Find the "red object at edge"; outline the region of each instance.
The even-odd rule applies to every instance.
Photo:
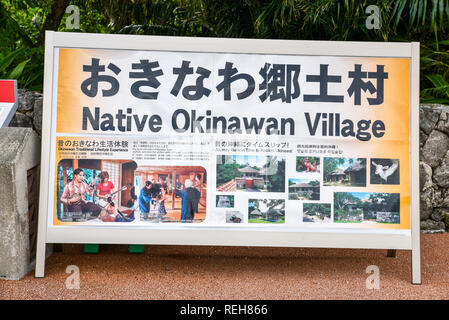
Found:
[[[14,94],[15,92],[14,81],[12,80],[0,80],[0,103],[13,103],[15,102],[15,98]]]

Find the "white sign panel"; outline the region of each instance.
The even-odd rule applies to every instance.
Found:
[[[414,251],[414,262],[419,261],[419,248],[415,248],[419,211],[417,192],[417,147],[417,45],[411,44],[349,43],[149,37],[48,33],[44,101],[44,120],[41,200],[39,229],[40,243],[49,242],[281,246],[406,249]],[[36,275],[44,274],[39,264]]]

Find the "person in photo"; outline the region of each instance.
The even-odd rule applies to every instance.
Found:
[[[165,215],[167,214],[166,207],[165,209],[166,193],[167,193],[165,189],[166,188],[161,188],[161,193],[157,196],[157,200],[159,204],[158,211],[158,217],[161,218]]]
[[[77,213],[81,213],[85,214],[89,212],[92,217],[98,217],[102,211],[101,207],[91,202],[87,201],[86,196],[87,193],[91,198],[93,195],[96,179],[94,179],[89,185],[83,181],[84,175],[82,168],[78,168],[73,171],[73,180],[69,183],[65,185],[63,192],[61,196],[60,201],[67,206],[68,212]]]
[[[201,198],[202,194],[202,187],[201,176],[200,174],[196,174],[195,177],[192,187],[198,190],[200,194],[200,195],[197,202],[196,201],[195,212],[196,213],[200,212],[199,211],[199,202]]]
[[[112,201],[115,195],[111,195],[115,190],[114,184],[109,179],[109,175],[107,171],[102,171],[99,176],[100,178],[100,182],[97,186],[98,205],[102,207],[106,211],[106,215],[109,215],[115,219],[118,214],[116,204]]]
[[[152,209],[155,210],[157,206],[158,202],[157,198],[158,196],[161,192],[161,188],[163,187],[164,183],[162,178],[160,176],[157,183],[156,184],[153,180],[151,183],[152,183],[152,186],[150,190],[150,194],[151,198],[150,202],[153,207]]]
[[[180,190],[175,188],[175,194],[182,198],[181,219],[182,222],[191,221],[194,219],[195,211],[201,196],[199,191],[196,188],[192,187],[192,182],[190,179],[186,179],[184,185],[185,189]]]
[[[130,199],[127,204],[127,207],[130,208],[134,208],[137,198],[136,194],[135,193],[135,186],[132,186],[130,189]]]
[[[147,219],[150,211],[151,200],[155,201],[152,198],[152,193],[153,183],[150,181],[146,181],[145,186],[141,189],[139,197],[139,208],[145,219]]]

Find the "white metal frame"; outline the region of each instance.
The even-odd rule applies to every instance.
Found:
[[[46,35],[44,87],[41,175],[37,255],[35,277],[43,277],[45,264],[45,243],[104,243],[127,244],[205,245],[246,246],[299,247],[390,249],[412,250],[412,283],[421,284],[420,256],[419,171],[419,43],[393,43],[269,40],[234,39],[140,36],[74,33],[60,33],[47,31]],[[124,49],[174,51],[279,54],[373,57],[398,57],[411,59],[411,74],[410,155],[411,173],[411,230],[384,230],[319,229],[293,228],[285,227],[280,230],[265,228],[250,228],[242,226],[209,227],[190,225],[164,227],[152,226],[113,226],[107,227],[83,226],[79,228],[59,226],[55,227],[47,227],[48,210],[52,210],[53,205],[48,203],[49,188],[51,184],[49,180],[51,154],[50,149],[53,118],[57,115],[51,113],[54,86],[53,79],[54,48],[71,48]]]

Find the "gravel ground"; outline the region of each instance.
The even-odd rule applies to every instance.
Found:
[[[0,299],[188,299],[393,299],[449,299],[449,234],[421,234],[422,262],[422,285],[411,285],[411,255],[409,251],[397,251],[397,258],[386,258],[386,250],[307,249],[299,248],[200,247],[188,246],[145,246],[145,254],[130,254],[126,245],[101,245],[99,254],[84,254],[82,245],[64,245],[62,252],[56,252],[47,261],[45,278],[36,279],[33,271],[20,281],[0,280]],[[380,290],[370,290],[366,289],[366,279],[370,275],[364,272],[369,265],[378,265],[380,272]],[[80,270],[80,290],[67,289],[65,283],[68,276],[65,272],[68,265],[77,265]]]

